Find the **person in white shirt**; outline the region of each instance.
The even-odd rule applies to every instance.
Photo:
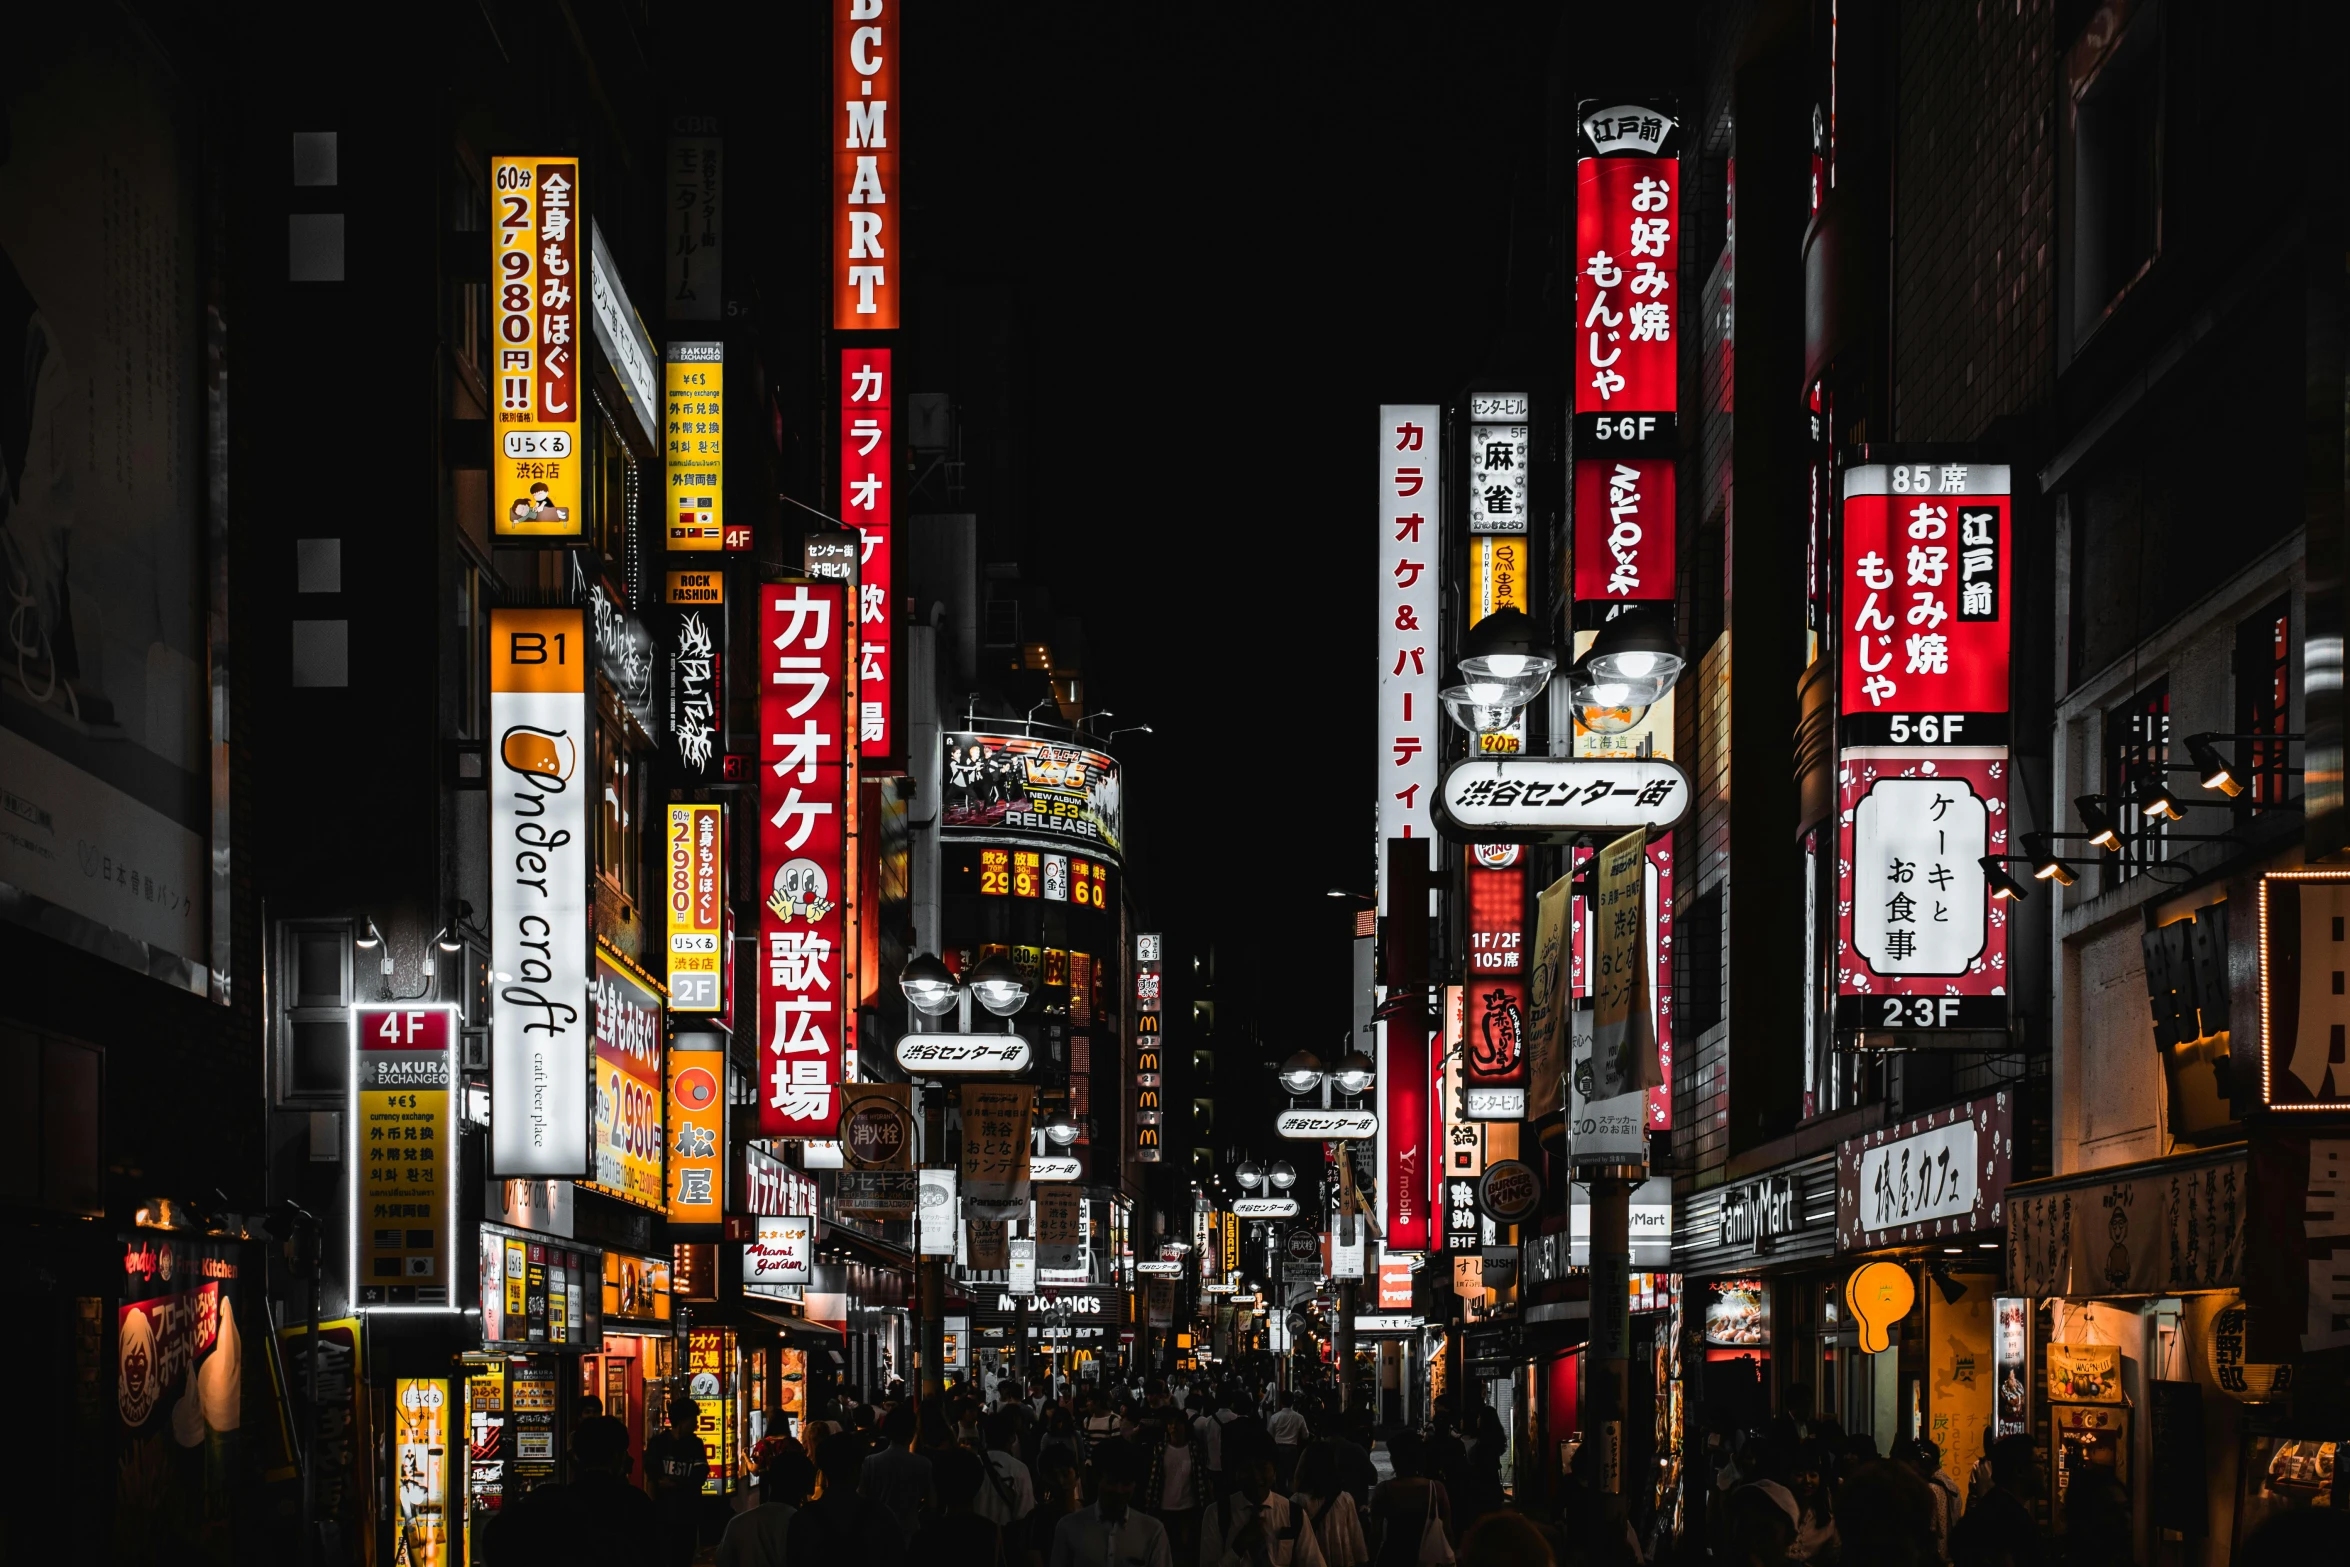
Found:
[[[1294,1394],[1285,1390],[1279,1396],[1279,1407],[1266,1423],[1274,1448],[1278,1481],[1285,1487],[1291,1485],[1299,1456],[1308,1437],[1308,1424],[1303,1414],[1294,1408]]]
[[[1274,1465],[1269,1456],[1258,1456],[1236,1463],[1236,1490],[1208,1511],[1201,1530],[1199,1567],[1326,1567],[1314,1531],[1300,1510],[1273,1489]]]
[[[1065,1515],[1057,1524],[1046,1567],[1175,1567],[1166,1530],[1159,1520],[1131,1505],[1144,1460],[1141,1451],[1123,1438],[1112,1438],[1097,1445],[1093,1457],[1100,1490],[1095,1503]]]
[[[1035,1509],[1035,1489],[1029,1468],[1017,1455],[1018,1415],[1010,1409],[999,1407],[981,1421],[986,1447],[984,1458],[989,1472],[974,1501],[974,1511],[1007,1529]]]
[[[1299,1459],[1291,1502],[1302,1513],[1313,1532],[1327,1567],[1363,1567],[1370,1555],[1356,1499],[1345,1483],[1341,1446],[1332,1440],[1309,1443]]]

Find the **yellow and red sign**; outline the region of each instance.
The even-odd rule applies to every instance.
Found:
[[[393,1487],[396,1509],[394,1561],[412,1567],[441,1567],[449,1560],[450,1384],[446,1378],[394,1378],[393,1403],[395,1470]]]
[[[453,1309],[455,1276],[456,1188],[453,1088],[459,1010],[453,1005],[406,1004],[355,1007],[352,1012],[353,1046],[350,1178],[354,1189],[351,1278],[356,1304],[363,1308]]]
[[[834,0],[833,101],[841,106],[831,124],[834,171],[834,329],[895,330],[900,324],[901,230],[893,215],[901,209],[899,167],[901,115],[895,114],[898,40],[897,0]]]
[[[716,1040],[716,1035],[682,1035],[667,1057],[668,1126],[667,1213],[672,1223],[713,1224],[723,1223],[724,1184],[723,1165],[727,1144],[725,1124],[725,1051],[721,1048],[685,1048],[684,1040]]]
[[[723,345],[716,342],[671,342],[666,351],[663,434],[666,472],[666,544],[670,551],[717,551],[727,547],[723,515]]]
[[[578,536],[585,531],[581,410],[585,400],[584,321],[589,292],[584,213],[579,198],[579,165],[575,159],[513,156],[493,159],[491,308],[495,453],[491,499],[495,534],[512,537]]]
[[[715,804],[672,803],[667,808],[667,875],[668,981],[671,1011],[716,1013],[723,1009],[724,859],[723,807]]]
[[[590,1186],[654,1210],[664,1208],[663,1165],[662,998],[650,981],[610,950],[598,948],[595,977],[595,1076],[592,1108],[594,1172]]]

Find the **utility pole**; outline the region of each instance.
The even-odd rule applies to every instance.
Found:
[[[1639,1165],[1590,1166],[1579,1172],[1590,1184],[1592,1225],[1589,1280],[1589,1320],[1587,1438],[1600,1442],[1602,1489],[1609,1494],[1624,1494],[1623,1453],[1624,1424],[1628,1414],[1629,1352],[1630,1201],[1633,1190],[1646,1176]]]
[[[945,1257],[922,1255],[918,1259],[918,1299],[920,1314],[919,1378],[916,1402],[942,1395],[945,1354],[944,1336]],[[922,1133],[920,1165],[924,1168],[945,1168],[945,1098],[942,1090],[922,1094]],[[921,1216],[917,1205],[916,1244],[919,1251]],[[947,1222],[952,1223],[955,1215],[950,1211]]]

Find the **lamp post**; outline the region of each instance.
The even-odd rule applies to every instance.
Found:
[[[1318,1094],[1322,1109],[1331,1109],[1335,1095],[1357,1100],[1371,1089],[1376,1079],[1376,1064],[1360,1050],[1351,1050],[1327,1066],[1309,1050],[1299,1049],[1280,1065],[1276,1074],[1281,1087],[1294,1098]],[[1352,1378],[1357,1279],[1334,1278],[1337,1301],[1331,1335],[1339,1373],[1340,1409],[1352,1407]],[[1341,1147],[1337,1159],[1340,1175],[1334,1243],[1352,1246],[1358,1220],[1351,1156]],[[1298,1180],[1298,1172],[1284,1159],[1263,1170],[1258,1178],[1277,1191],[1287,1192]],[[1290,1376],[1288,1355],[1279,1361],[1285,1379]],[[1286,1280],[1282,1296],[1286,1305]]]

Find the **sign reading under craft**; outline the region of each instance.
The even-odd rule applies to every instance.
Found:
[[[1686,774],[1672,762],[1656,758],[1590,758],[1519,756],[1465,758],[1450,765],[1441,779],[1434,807],[1435,820],[1444,837],[1459,842],[1547,841],[1582,833],[1618,833],[1636,827],[1662,828],[1676,823],[1690,806],[1691,786]]]
[[[941,1033],[903,1036],[898,1043],[895,1056],[901,1068],[916,1075],[988,1074],[1026,1071],[1032,1058],[1028,1041],[1018,1035]]]
[[[1277,1118],[1277,1133],[1284,1138],[1299,1140],[1361,1140],[1374,1136],[1379,1128],[1376,1112],[1365,1109],[1293,1109],[1284,1112]]]

